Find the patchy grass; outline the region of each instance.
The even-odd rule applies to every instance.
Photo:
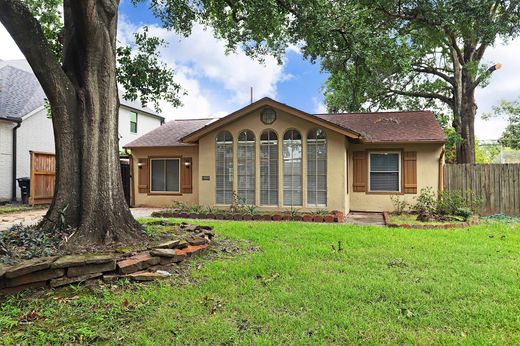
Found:
[[[405,224],[414,225],[433,225],[456,224],[464,224],[465,222],[462,217],[453,216],[449,216],[455,219],[454,220],[446,221],[434,221],[426,222],[418,221],[416,214],[407,213],[403,213],[400,215],[389,213],[390,223],[401,225]]]
[[[518,284],[520,261],[520,228],[518,224],[486,223],[464,229],[436,230],[419,230],[287,222],[253,222],[199,221],[214,226],[218,237],[250,242],[261,250],[233,257],[205,260],[204,256],[195,259],[187,277],[148,284],[121,284],[92,289],[73,286],[67,289],[39,295],[29,293],[9,298],[0,305],[0,343],[9,344],[99,343],[118,344],[403,344],[520,344],[520,290]],[[343,251],[337,252],[338,242],[342,243]]]
[[[7,204],[3,205],[0,205],[0,215],[3,214],[17,213],[26,211],[42,209],[43,209],[49,206],[31,206],[27,205],[11,204]]]

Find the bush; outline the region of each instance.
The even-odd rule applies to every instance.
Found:
[[[403,212],[409,205],[405,200],[396,195],[391,195],[390,198],[394,207],[395,212],[397,215],[401,215]]]
[[[414,211],[419,215],[417,220],[424,221],[431,220],[436,213],[438,204],[437,196],[431,187],[421,189],[420,193],[416,198],[416,203],[412,207],[413,211]]]
[[[463,209],[469,209],[472,214],[478,211],[482,204],[482,199],[476,195],[471,191],[466,191],[463,193],[459,191],[444,191],[439,193],[437,211],[438,214],[443,215],[457,215],[457,211],[462,208]]]
[[[472,215],[473,214],[471,209],[469,208],[459,208],[455,211],[454,215],[456,215],[462,217],[466,222]]]

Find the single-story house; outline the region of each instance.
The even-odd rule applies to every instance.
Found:
[[[399,195],[411,202],[422,188],[430,187],[436,190],[442,185],[443,148],[446,141],[445,134],[431,111],[401,112],[310,114],[266,97],[219,119],[173,120],[124,146],[131,150],[132,180],[132,206],[170,206],[176,201],[226,208],[232,203],[235,193],[241,201],[258,206],[259,211],[271,211],[297,208],[301,210],[378,211],[392,210],[391,195]]]
[[[26,60],[21,59],[5,61],[0,60],[0,202],[19,199],[20,193],[15,178],[30,177],[30,152],[55,153],[54,137],[52,121],[49,117],[45,104],[46,97],[37,79]],[[119,122],[120,149],[125,144],[160,126],[164,123],[164,118],[148,108],[142,107],[140,103],[126,100],[120,97]]]

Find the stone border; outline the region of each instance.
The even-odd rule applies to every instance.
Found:
[[[390,221],[389,212],[383,212],[383,216],[384,220],[386,226],[392,228],[398,228],[421,229],[444,229],[459,228],[463,228],[471,226],[480,224],[478,220],[479,219],[467,222],[454,224],[454,223],[441,224],[437,225],[428,224],[401,224],[391,223]]]
[[[30,259],[8,267],[0,265],[0,296],[19,292],[25,289],[40,287],[55,288],[74,283],[80,283],[94,279],[101,279],[106,282],[111,282],[119,279],[126,278],[135,281],[149,281],[172,276],[166,271],[161,270],[161,266],[166,266],[181,262],[207,248],[214,236],[214,232],[211,227],[193,225],[182,223],[179,229],[194,233],[185,240],[170,240],[154,246],[145,251],[137,253],[115,254],[117,253],[69,255]]]
[[[292,216],[288,214],[272,213],[274,214],[257,214],[253,215],[224,212],[220,212],[215,214],[195,213],[191,213],[171,211],[158,211],[152,213],[151,217],[175,218],[198,219],[223,220],[246,221],[297,221],[306,222],[329,223],[343,223],[345,218],[344,213],[338,211],[334,211],[327,215],[319,215],[305,214]]]

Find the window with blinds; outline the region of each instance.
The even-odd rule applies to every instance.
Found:
[[[400,161],[400,153],[396,152],[373,152],[369,154],[369,191],[378,192],[400,192],[400,170],[401,166]]]
[[[253,132],[249,130],[245,130],[239,133],[237,147],[238,154],[237,159],[237,177],[238,181],[237,190],[238,196],[244,203],[256,205],[255,196],[256,178],[256,159],[255,140],[255,136]]]
[[[278,138],[276,133],[272,130],[266,130],[261,134],[260,141],[260,205],[278,205]]]
[[[216,204],[231,204],[233,197],[233,136],[227,131],[222,131],[217,135],[216,140]]]
[[[307,206],[321,207],[326,206],[327,202],[327,144],[325,132],[320,129],[315,129],[310,131],[307,137]]]
[[[180,192],[180,159],[177,158],[173,159],[150,159],[151,165],[150,164],[151,173],[151,192],[169,192],[176,193]]]
[[[286,206],[302,206],[302,140],[301,135],[297,130],[291,129],[284,134],[283,141],[283,204]]]

